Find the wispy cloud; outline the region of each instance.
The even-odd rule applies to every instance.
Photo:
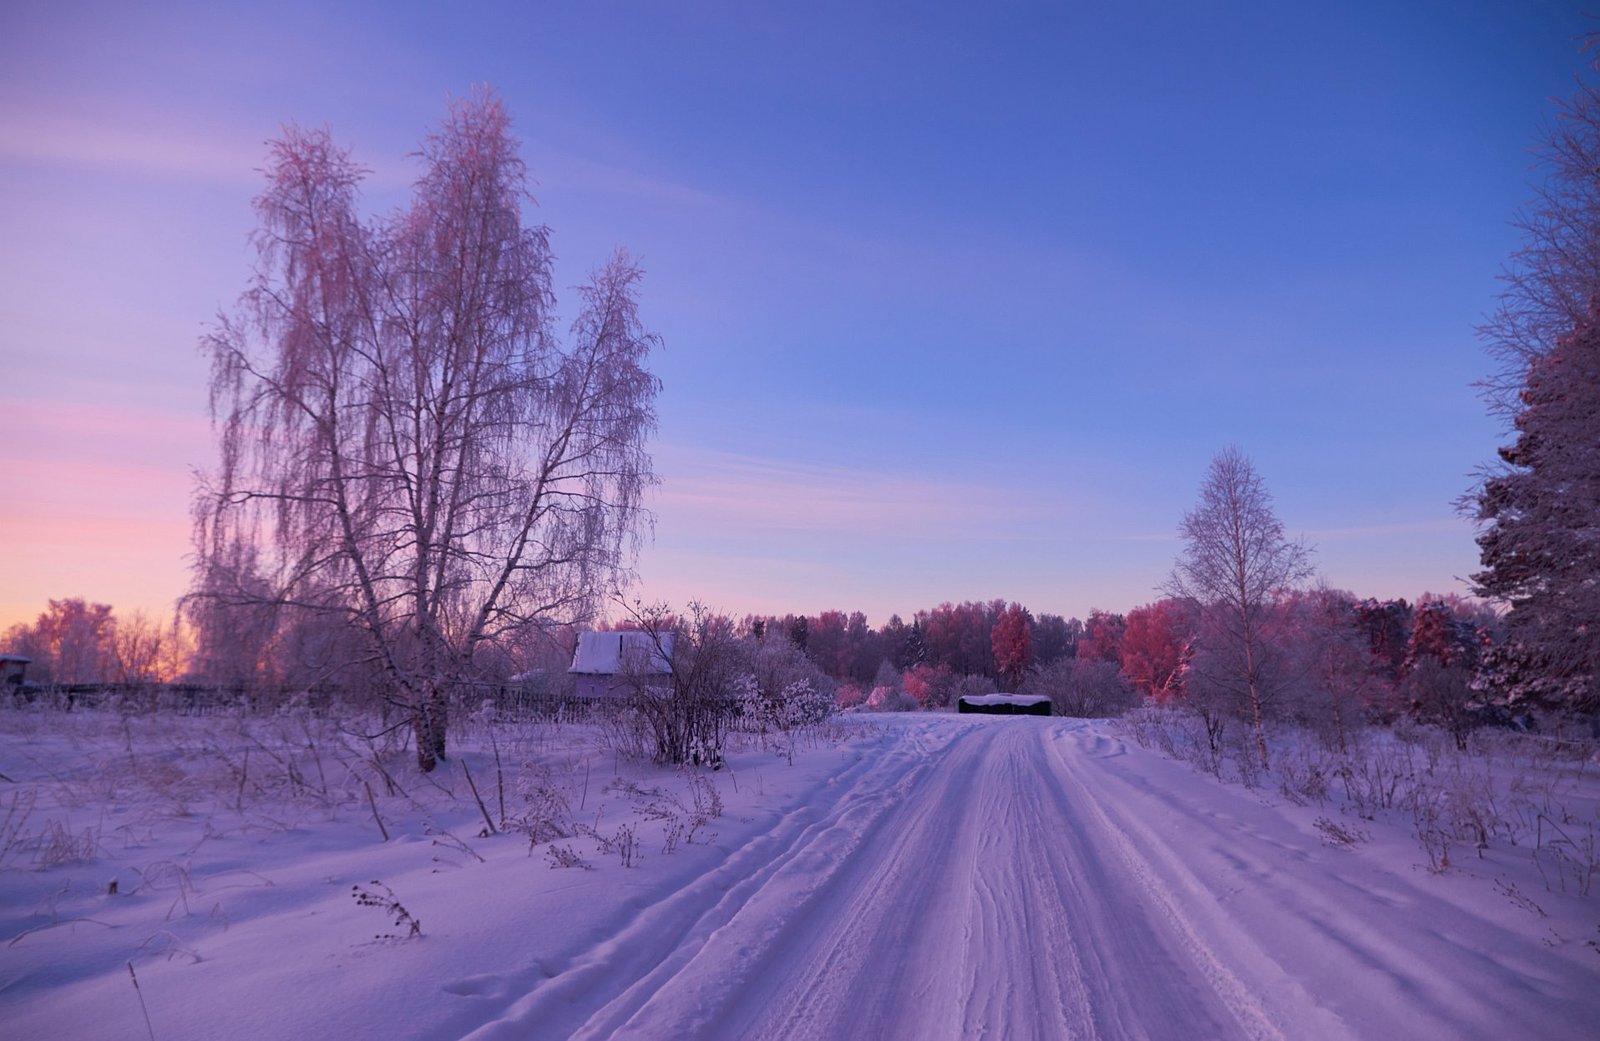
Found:
[[[33,464],[56,467],[65,465],[104,466],[119,470],[157,468],[188,474],[182,458],[196,462],[208,457],[212,447],[209,421],[202,416],[124,402],[93,402],[9,400],[0,396],[15,433],[0,445],[0,457],[10,466]]]
[[[1413,534],[1444,533],[1458,534],[1471,523],[1463,518],[1457,518],[1307,529],[1299,535],[1312,542],[1346,540]],[[1175,533],[1161,534],[1128,534],[1107,536],[1111,541],[1126,542],[1177,542],[1180,538]]]
[[[800,531],[815,533],[851,532],[862,536],[889,535],[935,539],[974,537],[993,539],[1059,515],[1060,504],[1021,494],[1016,488],[971,478],[934,479],[891,471],[699,450],[667,449],[662,455],[663,488],[655,499],[663,520],[755,534]]]
[[[1424,520],[1313,529],[1307,530],[1303,533],[1306,538],[1313,540],[1338,540],[1413,534],[1443,533],[1458,534],[1472,528],[1472,522],[1464,517]]]
[[[8,96],[6,109],[0,113],[0,161],[39,164],[105,172],[150,175],[257,189],[268,155],[267,141],[280,133],[283,123],[261,124],[253,131],[239,126],[197,121],[193,113],[142,109],[136,116],[120,111],[48,105]],[[368,181],[381,188],[401,188],[415,179],[417,169],[401,156],[359,154],[353,159],[368,170]]]
[[[195,128],[160,126],[147,119],[132,123],[107,116],[100,117],[67,111],[15,107],[0,118],[0,159],[169,176],[239,184],[255,184],[265,151],[263,144],[235,131],[203,132]]]
[[[580,154],[547,149],[530,157],[537,195],[546,190],[558,192],[589,191],[636,199],[650,204],[697,209],[713,208],[726,211],[744,205],[697,187],[595,159]]]

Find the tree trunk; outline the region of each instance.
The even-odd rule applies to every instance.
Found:
[[[1268,749],[1265,737],[1264,720],[1259,686],[1258,665],[1253,648],[1251,628],[1247,625],[1245,629],[1245,657],[1247,689],[1250,702],[1251,718],[1261,767],[1264,772],[1270,769]]]
[[[1261,768],[1265,771],[1270,770],[1268,748],[1265,739],[1264,723],[1259,696],[1253,682],[1250,690],[1252,714],[1252,723],[1254,730]]]
[[[448,719],[448,711],[445,693],[438,685],[430,685],[426,692],[418,695],[412,706],[412,725],[416,743],[418,768],[424,773],[431,772],[441,760],[446,759],[446,738]]]
[[[413,705],[411,712],[411,722],[415,741],[418,769],[424,773],[430,772],[437,766],[437,759],[433,752],[434,743],[429,732],[425,706]]]

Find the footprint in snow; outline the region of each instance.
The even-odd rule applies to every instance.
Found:
[[[462,997],[498,997],[504,992],[505,982],[502,977],[490,974],[484,974],[446,983],[442,987],[443,992]]]

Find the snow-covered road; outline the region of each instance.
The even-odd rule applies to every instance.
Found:
[[[181,720],[79,714],[2,716],[0,817],[12,821],[12,860],[0,863],[0,1038],[107,1041],[136,1034],[146,1014],[161,1041],[403,1037],[426,1041],[556,1041],[570,1037],[671,1039],[1116,1038],[1462,1041],[1589,1041],[1600,1036],[1600,913],[1577,868],[1599,816],[1594,771],[1583,761],[1475,760],[1458,776],[1441,761],[1435,790],[1450,798],[1495,775],[1477,798],[1560,825],[1574,860],[1530,859],[1529,833],[1501,832],[1483,854],[1461,841],[1446,872],[1433,874],[1402,809],[1363,821],[1335,789],[1301,806],[1279,794],[1221,782],[1132,742],[1116,722],[920,713],[848,716],[805,738],[798,757],[753,738],[738,742],[727,772],[690,775],[622,761],[587,729],[545,725],[500,734],[522,776],[498,791],[499,760],[482,733],[457,745],[458,768],[426,780],[394,765],[408,791],[372,798],[358,774],[352,798],[322,793],[306,721]],[[568,837],[531,842],[513,826],[487,835],[465,776],[468,758],[515,826],[528,807],[562,805]],[[259,747],[284,771],[279,787],[247,797],[226,752]],[[364,885],[392,894],[423,922],[417,939],[384,938],[396,924],[352,897]],[[625,832],[638,840],[631,861],[612,848]],[[273,785],[270,768],[252,760],[251,778]],[[1328,845],[1329,829],[1357,836],[1350,845]]]
[[[1410,868],[1399,871],[1320,844],[1304,827],[1244,789],[1224,788],[1123,742],[1105,724],[1029,718],[925,720],[891,727],[893,737],[712,870],[651,905],[469,1036],[479,1041],[527,1037],[746,1038],[1575,1038],[1597,1010],[1594,969],[1452,902],[1450,882]]]

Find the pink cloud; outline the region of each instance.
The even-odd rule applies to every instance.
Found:
[[[120,173],[134,173],[209,181],[254,189],[259,187],[268,152],[267,141],[279,134],[280,122],[261,123],[254,129],[197,123],[192,113],[140,110],[135,113],[112,111],[97,105],[89,113],[75,108],[40,106],[15,98],[0,117],[0,160],[58,165]],[[369,170],[369,181],[380,189],[410,185],[417,172],[403,157],[358,153],[355,160]],[[290,120],[294,113],[282,113],[282,120]]]
[[[260,143],[236,132],[206,133],[98,120],[68,113],[13,109],[0,123],[0,159],[30,161],[122,171],[160,174],[254,185],[265,150]]]
[[[6,582],[0,596],[0,627],[33,618],[50,598],[81,595],[112,604],[121,612],[142,609],[162,614],[186,588],[192,482],[189,463],[209,453],[208,426],[203,419],[135,405],[70,403],[6,402],[5,407],[15,434],[0,447],[0,459],[8,478],[5,506],[0,511],[0,546],[4,546]]]
[[[967,479],[931,479],[891,471],[799,462],[717,452],[686,453],[670,449],[661,451],[663,484],[654,504],[664,523],[739,530],[745,533],[799,531],[930,538],[1004,537],[1008,531],[1053,519],[1058,521],[1072,512],[1055,497],[1045,492],[1024,496],[1006,485]]]

